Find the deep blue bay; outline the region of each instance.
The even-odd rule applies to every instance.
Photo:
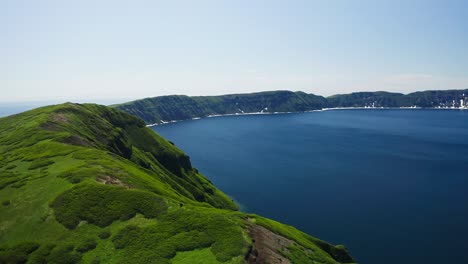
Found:
[[[361,264],[388,263],[468,263],[468,111],[450,110],[339,110],[296,114],[229,116],[188,121],[157,126],[152,128],[190,155],[193,165],[239,203],[245,211],[259,214],[294,226],[312,235],[333,243],[346,245]]]

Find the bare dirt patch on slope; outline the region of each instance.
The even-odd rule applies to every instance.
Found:
[[[101,183],[102,184],[109,185],[122,186],[126,188],[130,188],[130,184],[129,186],[128,184],[123,182],[119,179],[116,177],[107,175],[105,176],[101,176],[97,178],[97,182]]]
[[[271,231],[261,226],[255,224],[251,224],[248,229],[250,236],[253,240],[253,244],[251,249],[247,257],[248,263],[253,264],[288,264],[292,263],[286,258],[279,252],[288,252],[288,247],[292,245],[295,242],[291,240],[274,233]]]

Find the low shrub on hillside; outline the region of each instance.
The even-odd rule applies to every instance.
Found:
[[[98,234],[99,238],[104,239],[106,239],[110,237],[111,235],[110,231],[104,230],[106,231],[103,231]]]
[[[56,245],[57,244],[47,243],[48,244],[41,245],[41,247],[33,253],[31,254],[29,260],[28,258],[28,263],[46,263],[63,264],[61,263],[69,264],[73,264],[80,263],[82,258],[82,254],[76,250],[73,244],[68,244],[68,243]]]
[[[49,166],[53,164],[54,164],[54,162],[53,160],[45,159],[40,159],[38,160],[34,160],[31,164],[28,169],[31,170],[32,170],[44,167]]]
[[[83,253],[91,250],[97,247],[97,242],[93,239],[90,238],[83,241],[76,247],[76,251]]]
[[[4,171],[0,173],[0,190],[6,187],[11,184],[13,184],[21,180],[21,178],[16,174],[8,171]]]
[[[24,181],[18,181],[11,185],[12,188],[20,188],[25,185],[26,185],[26,181],[22,180]]]
[[[86,179],[90,178],[94,178],[102,173],[101,169],[97,168],[74,168],[76,169],[71,169],[60,174],[58,177],[66,179],[72,183],[78,183]]]
[[[17,167],[15,164],[12,164],[5,167],[6,170],[11,170]]]
[[[29,255],[40,247],[39,246],[38,244],[33,242],[23,242],[23,243],[16,245],[12,247],[4,248],[0,248],[0,263],[26,263],[27,260]]]
[[[74,246],[70,244],[65,244],[67,245],[60,245],[53,248],[50,253],[46,258],[46,261],[41,263],[55,263],[72,264],[79,263],[81,259],[81,254],[75,251],[74,250]]]
[[[135,190],[129,190],[122,187],[88,183],[82,183],[61,194],[53,201],[51,205],[55,210],[56,219],[66,227],[70,229],[74,228],[83,220],[101,227],[107,226],[116,220],[127,220],[139,213],[143,214],[146,218],[153,218],[166,211],[167,205],[164,199],[150,192]]]
[[[48,263],[47,259],[51,253],[51,251],[57,246],[54,244],[44,244],[46,245],[41,245],[41,247],[32,254],[29,260],[30,263]]]
[[[164,215],[156,225],[146,227],[128,226],[119,231],[114,237],[113,240],[115,247],[125,251],[125,257],[130,260],[138,255],[138,258],[145,256],[143,259],[150,258],[157,259],[162,262],[166,261],[174,257],[177,251],[188,251],[200,248],[205,248],[210,247],[217,259],[222,262],[228,261],[234,257],[245,254],[247,243],[244,238],[242,229],[240,223],[226,215],[201,211],[187,211],[183,209],[178,210]]]

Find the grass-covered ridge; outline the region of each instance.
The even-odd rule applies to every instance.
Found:
[[[270,232],[290,241],[289,245],[275,249],[277,253],[295,263],[334,263],[353,262],[343,247],[336,247],[309,236],[293,228],[258,216],[245,214],[237,211],[237,205],[190,165],[190,158],[174,145],[147,128],[142,120],[115,109],[97,105],[68,103],[40,108],[16,115],[0,119],[0,263],[200,263],[205,259],[209,263],[245,263],[264,256],[254,254],[263,249],[252,240],[252,228],[256,226],[267,228]]]
[[[115,106],[119,109],[141,118],[147,123],[151,124],[174,120],[185,120],[198,117],[205,117],[211,115],[219,115],[228,114],[262,112],[266,113],[281,112],[293,112],[320,109],[327,106],[325,97],[303,93],[305,92],[277,91],[271,92],[265,92],[246,94],[236,94],[217,96],[195,96],[191,97],[182,95],[163,96],[139,100]]]

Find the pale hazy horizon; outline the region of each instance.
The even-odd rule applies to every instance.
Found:
[[[467,1],[400,1],[193,1],[59,1],[50,0],[40,1],[8,0],[0,2],[0,102],[110,102],[109,104],[156,96],[178,94],[191,95],[215,95],[280,90],[302,91],[324,96],[363,91],[383,91],[405,93],[427,90],[468,89],[468,22],[465,12],[468,8]]]

